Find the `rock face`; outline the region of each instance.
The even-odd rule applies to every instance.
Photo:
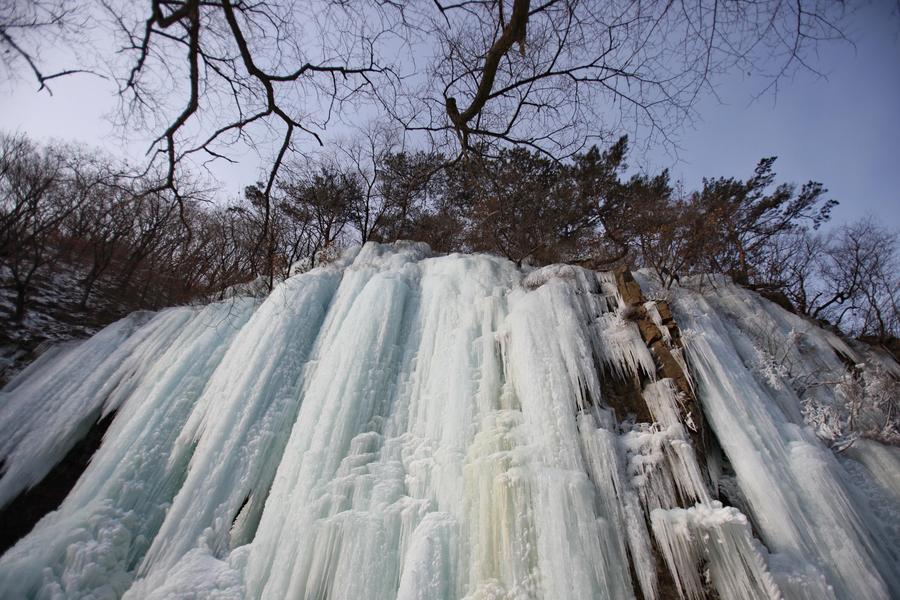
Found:
[[[76,483],[87,467],[91,458],[101,444],[104,435],[116,413],[111,413],[105,417],[96,421],[90,429],[66,454],[38,484],[19,494],[16,498],[0,509],[0,555],[30,531],[40,519],[48,513],[57,509]]]
[[[246,298],[200,308],[180,307],[114,324],[84,344],[46,356],[0,392],[0,501],[11,515],[25,490],[46,485],[100,415],[110,424],[90,463],[64,500],[0,558],[0,597],[491,599],[495,598],[890,598],[899,595],[897,535],[882,523],[898,522],[900,459],[895,449],[867,441],[838,456],[822,441],[814,408],[829,407],[838,416],[844,393],[834,385],[805,386],[812,376],[833,379],[846,371],[842,356],[896,378],[900,371],[886,356],[867,355],[757,295],[724,282],[660,290],[646,274],[594,272],[561,264],[531,271],[491,256],[433,256],[423,244],[367,245],[330,265],[287,279],[260,305]]]
[[[703,414],[692,387],[684,356],[684,349],[679,329],[667,301],[647,301],[639,285],[629,271],[616,272],[616,281],[619,292],[630,313],[630,319],[636,323],[640,334],[655,360],[657,368],[656,377],[670,381],[676,389],[679,409],[679,418],[682,423],[690,421],[691,425],[688,430],[694,445],[698,452],[698,458],[702,463],[708,453],[708,446],[711,433],[703,422]]]

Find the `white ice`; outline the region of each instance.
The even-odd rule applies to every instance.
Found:
[[[771,374],[759,361],[759,355],[778,355],[780,364],[790,364],[798,376],[816,374],[825,381],[844,370],[837,352],[858,361],[853,351],[836,336],[735,285],[720,281],[676,289],[673,311],[686,341],[687,355],[706,417],[732,466],[762,541],[776,557],[772,571],[777,580],[786,582],[785,594],[816,596],[803,587],[818,590],[829,587],[837,598],[888,598],[900,596],[898,558],[869,509],[850,488],[846,472],[833,454],[803,422],[800,397],[790,383],[773,384]],[[834,402],[835,388],[823,385],[811,390],[826,402]],[[806,331],[802,346],[791,332]]]
[[[241,297],[201,309],[184,307],[120,321],[85,343],[53,351],[10,384],[0,397],[0,457],[6,460],[0,489],[6,502],[39,481],[100,416],[117,411],[102,445],[65,502],[0,558],[0,598],[206,598],[467,600],[508,599],[657,598],[662,572],[690,599],[714,590],[721,598],[887,597],[895,591],[896,555],[867,512],[869,506],[893,515],[896,454],[861,442],[839,460],[805,425],[802,405],[786,373],[765,373],[765,357],[778,352],[799,324],[754,296],[736,291],[679,289],[672,295],[695,390],[750,508],[750,515],[720,503],[700,460],[691,440],[696,423],[671,380],[658,378],[656,362],[617,291],[614,276],[562,265],[524,271],[505,259],[482,255],[434,256],[424,244],[369,245],[281,283],[262,304]],[[654,422],[618,421],[603,393],[610,377],[640,385]],[[838,337],[811,329],[804,349],[789,355],[804,368],[841,368],[835,349],[862,362]],[[833,391],[815,390],[816,402],[838,402]],[[662,324],[653,302],[646,306],[650,319]],[[667,330],[663,339],[681,356]]]

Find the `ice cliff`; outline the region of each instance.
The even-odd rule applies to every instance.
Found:
[[[708,278],[661,291],[648,274],[598,273],[566,265],[527,270],[492,256],[433,256],[423,244],[366,245],[332,264],[289,278],[261,302],[245,299],[130,316],[85,342],[48,352],[0,392],[0,506],[25,501],[98,421],[110,423],[88,466],[61,504],[0,557],[0,598],[73,598],[463,599],[713,598],[878,599],[900,598],[900,450],[855,436],[844,425],[880,418],[860,402],[868,387],[848,384],[874,372],[890,384],[900,373],[893,359],[845,341],[741,287]]]

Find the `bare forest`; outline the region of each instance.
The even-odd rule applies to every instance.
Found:
[[[711,174],[698,189],[687,189],[667,172],[635,172],[628,167],[634,136],[653,144],[670,144],[670,136],[693,118],[697,98],[711,91],[717,76],[737,68],[755,74],[764,89],[775,88],[798,69],[814,70],[817,46],[841,39],[842,4],[815,1],[607,2],[500,0],[461,2],[317,2],[302,10],[292,2],[227,0],[153,0],[145,2],[0,2],[0,67],[4,77],[33,83],[40,93],[50,93],[61,78],[81,77],[115,89],[120,127],[153,134],[143,162],[131,164],[84,146],[39,142],[18,131],[0,136],[0,266],[8,319],[21,325],[49,286],[65,287],[66,310],[107,321],[127,311],[222,298],[234,292],[264,294],[283,278],[334,259],[345,247],[370,241],[417,240],[440,252],[490,252],[526,266],[565,262],[597,269],[651,269],[668,287],[689,278],[722,273],[796,311],[853,335],[888,343],[899,334],[897,234],[872,221],[826,225],[835,201],[821,182],[780,182],[775,157],[763,157],[742,174]],[[267,158],[257,181],[248,181],[241,197],[224,197],[205,178],[207,165],[235,162],[238,149],[253,148]]]

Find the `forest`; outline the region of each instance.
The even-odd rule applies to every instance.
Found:
[[[0,183],[3,283],[14,295],[14,319],[25,319],[34,290],[56,271],[77,271],[78,305],[84,309],[100,296],[131,310],[222,298],[236,286],[255,282],[255,294],[267,293],[277,281],[333,259],[347,246],[368,241],[424,240],[437,252],[483,252],[501,255],[520,265],[538,266],[560,262],[600,269],[651,269],[667,287],[689,275],[721,274],[778,299],[793,310],[852,333],[886,341],[898,333],[897,236],[871,220],[829,226],[827,236],[820,232],[836,202],[820,182],[778,183],[774,156],[761,159],[748,178],[709,177],[698,190],[686,190],[666,172],[627,175],[628,140],[624,137],[606,149],[593,148],[560,162],[523,148],[504,150],[493,157],[474,154],[455,160],[440,153],[393,151],[372,137],[331,158],[284,170],[274,187],[268,218],[261,184],[248,185],[240,198],[222,199],[199,187],[183,193],[179,203],[150,176],[140,176],[104,154],[62,145],[41,145],[21,135],[4,134],[0,140]]]
[[[142,134],[149,144],[143,157],[127,163],[117,151],[30,138],[28,132],[10,130],[0,136],[0,264],[4,307],[14,328],[26,322],[36,298],[65,297],[57,311],[105,323],[130,311],[221,298],[235,292],[263,294],[290,274],[326,263],[352,244],[413,240],[427,242],[435,251],[496,253],[524,266],[564,262],[599,269],[652,269],[667,287],[687,276],[724,274],[796,311],[853,335],[889,342],[898,335],[897,234],[872,219],[838,224],[828,222],[835,202],[820,182],[797,183],[778,181],[776,157],[764,157],[741,173],[711,173],[693,190],[664,171],[635,168],[650,146],[674,147],[678,132],[697,118],[697,103],[724,75],[738,70],[758,78],[765,92],[801,72],[817,73],[818,49],[845,39],[846,7],[818,0],[733,2],[649,2],[513,1],[309,3],[310,21],[290,2],[154,0],[148,3],[39,0],[0,6],[0,68],[5,79],[50,95],[63,80],[107,90],[119,102],[112,119],[122,134]],[[239,198],[222,194],[208,166],[236,165],[247,150],[261,156],[257,180],[248,180]]]

